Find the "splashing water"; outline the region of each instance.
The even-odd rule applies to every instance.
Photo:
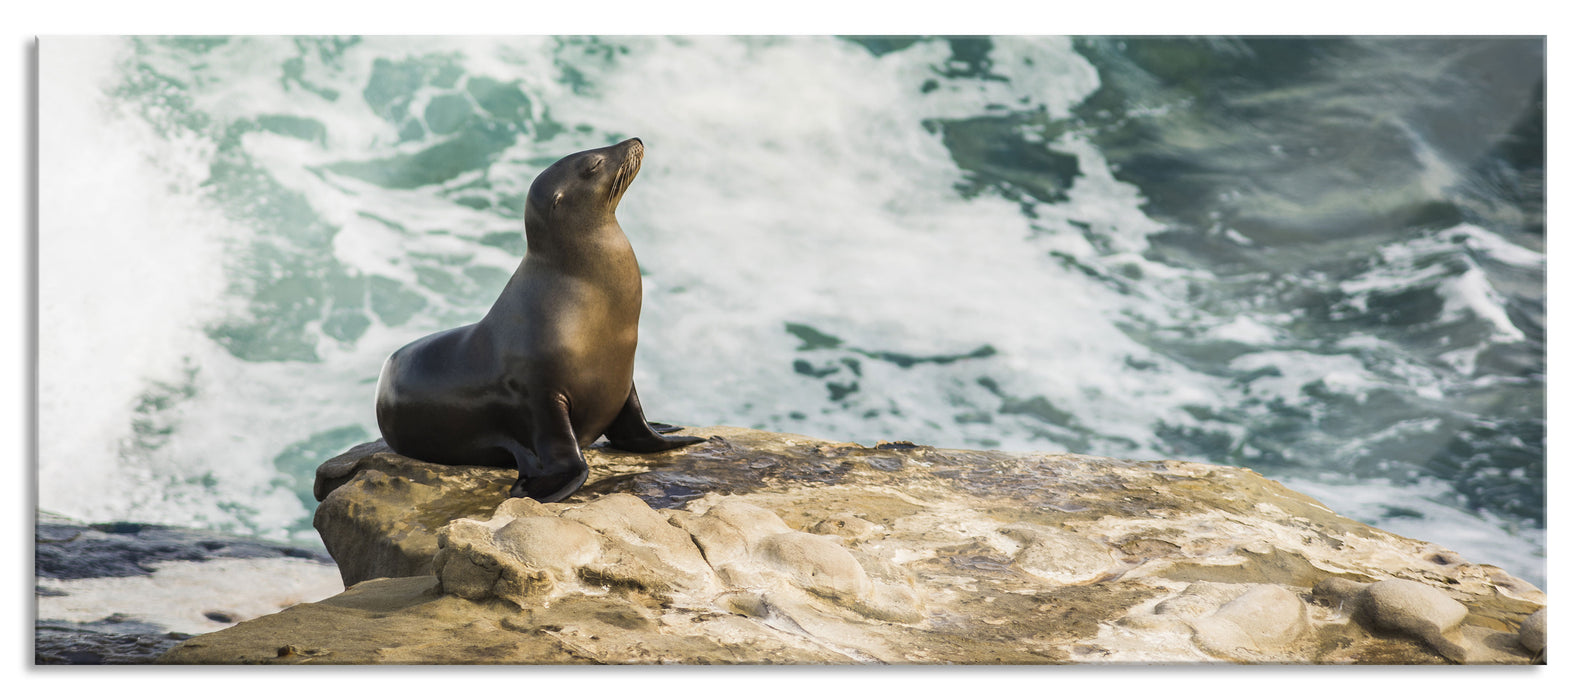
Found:
[[[311,540],[312,471],[320,461],[375,435],[371,397],[382,358],[411,339],[481,317],[523,254],[521,203],[536,172],[564,154],[640,135],[648,155],[618,214],[643,266],[645,294],[636,375],[650,416],[693,424],[732,424],[835,438],[1236,463],[1302,484],[1339,512],[1453,547],[1542,584],[1544,540],[1543,51],[1541,41],[960,38],[179,38],[45,39],[41,59],[41,507],[83,518],[164,522]]]

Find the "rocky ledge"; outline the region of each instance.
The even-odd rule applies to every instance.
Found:
[[[162,657],[163,663],[549,663],[1079,663],[1526,664],[1544,660],[1545,593],[1493,566],[1474,564],[1437,545],[1401,537],[1337,515],[1318,502],[1246,469],[1173,461],[1140,462],[1076,455],[954,450],[887,442],[871,447],[734,427],[687,430],[710,440],[672,452],[641,456],[596,446],[586,452],[593,472],[586,487],[558,505],[505,497],[515,475],[508,470],[440,466],[400,457],[378,442],[361,445],[319,467],[315,523],[349,588],[342,594],[183,641]]]

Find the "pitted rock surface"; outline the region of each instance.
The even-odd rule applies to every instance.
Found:
[[[773,609],[797,618],[849,615],[904,622],[921,620],[918,597],[907,581],[895,578],[895,569],[882,567],[875,578],[834,537],[790,530],[774,513],[727,496],[701,512],[655,510],[628,494],[611,494],[580,505],[507,501],[487,522],[460,518],[441,529],[435,567],[442,591],[475,600],[501,598],[527,611],[571,594],[602,595],[615,586],[655,598],[666,605],[766,616]]]
[[[432,465],[391,454],[378,443],[359,446],[321,467],[315,523],[351,588],[342,595],[183,642],[163,658],[168,663],[1171,663],[1191,662],[1388,664],[1531,663],[1543,657],[1522,644],[1521,626],[1546,604],[1545,593],[1495,567],[1469,562],[1437,545],[1398,536],[1337,515],[1322,504],[1246,469],[1173,461],[1142,462],[1075,455],[941,449],[900,443],[872,447],[736,428],[688,429],[708,442],[645,456],[595,446],[585,452],[592,472],[585,488],[558,505],[505,498],[514,476],[509,470]]]

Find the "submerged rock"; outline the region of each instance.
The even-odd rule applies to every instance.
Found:
[[[39,510],[35,524],[34,565],[36,600],[34,646],[34,664],[147,664],[190,635],[218,630],[244,619],[275,612],[300,602],[319,599],[337,592],[335,564],[323,553],[287,544],[185,528],[130,522],[84,523]]]
[[[1339,516],[1319,503],[1248,470],[1175,461],[1141,462],[1083,456],[941,449],[900,443],[872,447],[719,426],[686,432],[711,437],[706,443],[648,456],[591,447],[589,484],[562,504],[505,498],[515,475],[510,470],[438,466],[394,455],[378,442],[360,446],[320,467],[316,524],[350,589],[343,594],[182,642],[161,659],[168,663],[1012,663],[1233,661],[1247,663],[1529,663],[1535,658],[1516,633],[1547,600],[1540,590],[1491,566],[1473,564],[1433,544],[1403,538]]]

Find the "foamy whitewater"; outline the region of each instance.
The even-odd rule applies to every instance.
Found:
[[[382,359],[413,338],[479,319],[522,256],[521,202],[535,174],[562,155],[638,135],[648,155],[618,214],[642,265],[646,286],[635,377],[650,418],[696,425],[732,424],[846,440],[1198,460],[1250,467],[1316,496],[1342,514],[1451,548],[1544,584],[1544,240],[1541,160],[1529,162],[1532,102],[1542,154],[1543,44],[1476,43],[1471,51],[1428,40],[1231,41],[1032,38],[233,38],[45,38],[40,59],[40,507],[80,519],[168,523],[313,542],[311,480],[317,463],[377,434],[371,400]]]

